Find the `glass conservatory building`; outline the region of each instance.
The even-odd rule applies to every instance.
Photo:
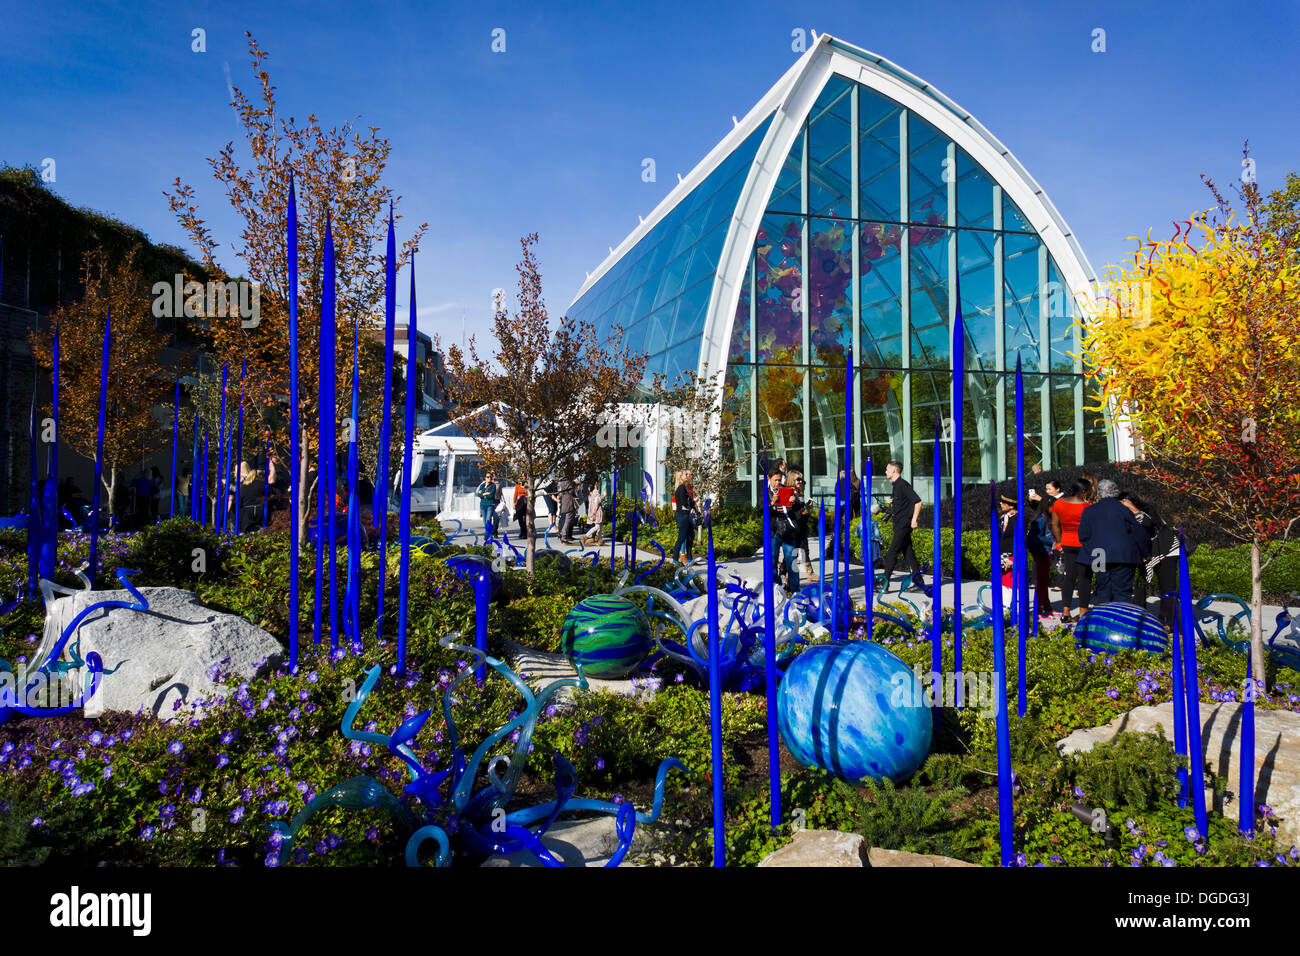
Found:
[[[844,454],[847,356],[853,354],[852,458],[856,469],[870,455],[879,491],[885,461],[898,458],[923,497],[932,495],[934,423],[952,417],[952,338],[960,291],[964,333],[963,484],[1015,475],[1014,369],[1019,358],[1024,376],[1026,463],[1054,467],[1133,457],[1126,434],[1111,434],[1093,411],[1092,383],[1078,359],[1075,294],[1091,291],[1096,277],[1076,239],[1042,190],[1009,151],[966,111],[929,85],[884,59],[823,34],[776,85],[587,279],[568,312],[605,334],[622,327],[627,343],[650,354],[647,375],[726,371],[721,438],[739,458],[740,492],[756,502],[760,448],[805,470],[813,494],[830,494]],[[664,490],[662,465],[650,459],[644,465]],[[953,426],[943,452],[950,487]]]

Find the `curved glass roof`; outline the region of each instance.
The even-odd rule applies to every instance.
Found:
[[[771,121],[770,115],[712,172],[650,230],[571,306],[569,316],[591,322],[602,337],[619,325],[627,336],[650,353],[646,376],[661,372],[672,376],[697,366],[702,331],[723,244],[749,169]]]

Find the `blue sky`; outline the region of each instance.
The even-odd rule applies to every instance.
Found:
[[[978,117],[1021,161],[1054,200],[1098,272],[1130,251],[1127,235],[1171,232],[1170,221],[1209,204],[1201,173],[1225,182],[1239,174],[1241,142],[1249,137],[1260,183],[1269,189],[1300,164],[1294,51],[1300,38],[1300,4],[1293,1],[1123,3],[990,2],[608,3],[221,3],[23,4],[6,0],[0,38],[0,163],[39,166],[46,156],[57,160],[56,191],[73,203],[111,214],[143,229],[153,240],[188,246],[161,193],[177,176],[195,185],[218,238],[226,246],[238,227],[205,161],[240,132],[228,99],[226,73],[247,90],[253,82],[243,32],[250,29],[265,50],[282,112],[302,118],[313,111],[324,125],[377,125],[393,144],[387,176],[411,222],[430,222],[417,267],[422,327],[453,339],[488,328],[492,288],[514,289],[519,236],[537,230],[546,303],[558,314],[605,256],[730,129],[792,64],[791,30],[815,28],[882,55],[931,83]],[[206,30],[207,53],[191,52],[193,28]],[[1106,30],[1106,53],[1091,52],[1092,30]],[[506,30],[506,53],[490,51],[494,28]],[[645,156],[656,159],[657,182],[640,178]]]

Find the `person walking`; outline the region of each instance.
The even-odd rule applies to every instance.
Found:
[[[1040,620],[1048,621],[1058,618],[1052,607],[1050,596],[1052,551],[1055,543],[1052,537],[1049,518],[1052,506],[1059,495],[1059,485],[1049,480],[1045,494],[1034,493],[1028,519],[1026,523],[1026,547],[1033,566],[1035,589]]]
[[[602,542],[603,506],[603,496],[596,481],[592,481],[587,498],[587,513],[589,525],[586,534],[579,539],[582,545],[599,546]]]
[[[177,483],[177,505],[175,512],[177,517],[188,518],[190,513],[190,493],[192,480],[191,475],[191,469],[187,467],[183,471]]]
[[[149,523],[158,523],[160,515],[161,490],[163,482],[162,474],[157,466],[152,466],[150,476],[152,487],[149,502]]]
[[[516,484],[514,491],[513,508],[514,518],[518,525],[520,542],[527,541],[527,535],[528,503],[529,497],[526,490],[522,484]]]
[[[1076,621],[1089,607],[1092,576],[1090,562],[1080,560],[1080,545],[1078,529],[1081,516],[1089,506],[1085,498],[1086,491],[1082,480],[1076,480],[1061,498],[1055,501],[1051,509],[1051,525],[1056,551],[1060,556],[1063,576],[1062,599],[1062,617],[1068,621]],[[1071,614],[1071,603],[1077,586],[1078,601],[1075,613]]]
[[[1113,480],[1103,479],[1098,482],[1098,501],[1082,513],[1077,532],[1081,547],[1080,557],[1096,567],[1095,599],[1098,604],[1115,602],[1132,603],[1136,569],[1151,553],[1150,535],[1137,520],[1133,512],[1119,500],[1120,489]]]
[[[494,523],[494,514],[496,506],[497,487],[492,472],[487,472],[475,491],[480,503],[480,513],[485,526],[485,540],[492,538],[495,532]]]
[[[677,538],[672,551],[672,560],[686,564],[693,561],[693,543],[695,523],[698,519],[698,515],[691,485],[691,474],[689,470],[678,470],[676,477],[677,484],[673,496],[674,513],[677,527]],[[679,556],[684,548],[686,557],[683,561]]]
[[[902,478],[902,462],[892,461],[887,464],[885,471],[886,476],[892,483],[892,493],[889,499],[892,522],[892,538],[883,563],[883,582],[880,594],[887,594],[894,568],[900,556],[906,561],[912,572],[911,587],[922,590],[926,587],[919,562],[912,545],[912,531],[919,527],[919,519],[923,502],[909,482]]]
[[[572,482],[566,479],[559,482],[559,536],[562,543],[567,544],[574,544],[571,538],[572,531],[577,514],[577,500]]]
[[[805,504],[800,490],[803,485],[803,476],[798,470],[788,470],[785,476],[779,497],[780,503],[776,509],[774,533],[780,544],[781,552],[781,567],[783,571],[787,593],[794,594],[799,590],[800,584],[799,570],[796,562],[802,546],[806,546],[806,526],[802,519]]]

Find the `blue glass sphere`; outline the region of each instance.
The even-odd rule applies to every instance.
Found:
[[[857,641],[813,646],[794,659],[784,675],[778,694],[778,726],[788,751],[805,766],[823,769],[846,781],[887,778],[896,782],[909,778],[927,758],[932,738],[932,718],[921,683],[907,664],[879,644]]]
[[[480,554],[468,553],[454,555],[446,559],[446,565],[450,568],[463,580],[472,583],[477,579],[480,573],[487,575],[493,598],[497,595],[501,586],[501,574],[494,568],[492,559]]]
[[[1082,615],[1074,631],[1076,646],[1107,653],[1141,650],[1159,654],[1169,650],[1169,636],[1159,618],[1133,604],[1114,602],[1094,606]]]

